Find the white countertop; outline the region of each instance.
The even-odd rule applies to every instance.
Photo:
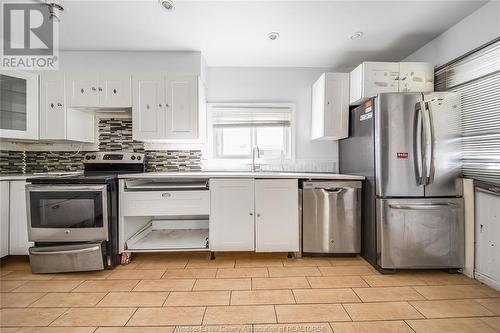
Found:
[[[241,171],[234,172],[232,171],[201,171],[197,172],[152,172],[128,174],[119,175],[119,178],[136,179],[143,178],[286,178],[309,179],[347,180],[364,180],[365,176],[347,175],[343,174],[327,173],[301,172],[290,172],[268,171],[251,172]]]
[[[68,175],[66,176],[82,174],[84,172],[47,172],[47,173],[15,174],[0,174],[0,181],[10,181],[21,180],[25,180],[29,178],[45,177],[50,176],[54,176]]]

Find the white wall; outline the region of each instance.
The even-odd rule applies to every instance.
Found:
[[[500,1],[491,1],[486,4],[468,16],[422,47],[406,58],[404,61],[416,61],[431,62],[436,66],[440,66],[492,40],[500,36]]]
[[[286,68],[236,67],[208,67],[207,102],[291,102],[296,104],[296,159],[309,159],[338,160],[337,154],[338,146],[336,142],[332,141],[315,142],[310,140],[311,130],[311,89],[312,85],[322,73],[329,70],[324,68]]]

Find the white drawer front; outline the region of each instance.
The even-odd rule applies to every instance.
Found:
[[[123,216],[152,216],[199,215],[208,215],[210,211],[209,190],[203,190],[201,191],[148,191],[126,192],[122,193],[122,197],[120,203]]]

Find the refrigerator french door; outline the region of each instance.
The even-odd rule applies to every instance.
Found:
[[[387,269],[406,268],[458,268],[463,266],[464,248],[462,189],[460,177],[460,97],[457,93],[388,93],[380,94],[350,112],[350,137],[340,141],[340,172],[366,176],[363,192],[362,215],[362,255],[377,268]],[[448,252],[443,252],[448,245]]]

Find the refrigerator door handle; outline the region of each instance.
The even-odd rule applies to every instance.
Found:
[[[452,203],[438,203],[434,204],[417,204],[413,205],[401,204],[389,204],[389,207],[393,209],[410,210],[425,210],[446,209],[454,209],[460,207],[456,204]]]
[[[423,111],[422,106],[422,101],[415,104],[416,117],[415,115],[414,136],[413,140],[414,142],[414,158],[416,181],[417,185],[424,185],[423,174],[423,152],[422,148],[423,138],[423,122],[422,115]]]
[[[431,106],[429,102],[425,102],[425,110],[427,121],[427,127],[428,132],[426,132],[426,140],[429,140],[426,143],[426,152],[425,156],[426,162],[426,172],[425,185],[433,184],[435,171],[434,160],[434,147],[435,143],[434,130],[433,118],[432,113]]]

